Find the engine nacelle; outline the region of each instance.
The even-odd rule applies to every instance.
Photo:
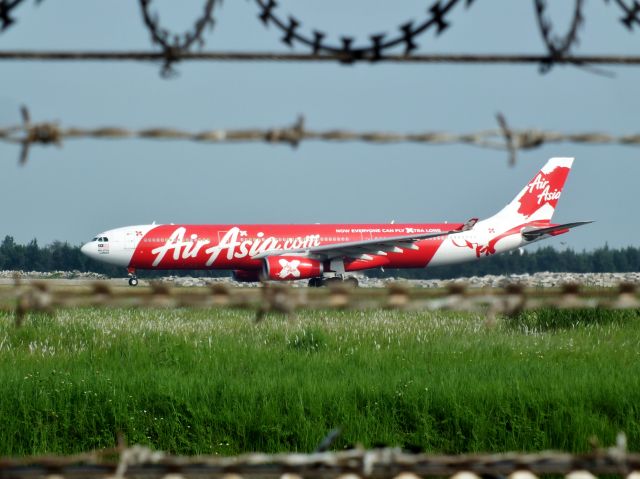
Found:
[[[264,259],[266,277],[271,280],[288,280],[307,279],[321,276],[324,270],[323,263],[317,260],[303,257],[293,256],[271,256]]]
[[[259,282],[261,279],[261,271],[257,270],[233,270],[232,273],[232,277],[234,281],[241,282]]]

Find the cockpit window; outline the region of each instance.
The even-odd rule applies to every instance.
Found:
[[[108,238],[109,237],[104,237],[102,238],[103,242],[107,242],[109,241]]]
[[[94,237],[91,241],[93,242],[98,241],[98,237]]]

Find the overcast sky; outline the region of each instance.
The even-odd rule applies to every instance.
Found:
[[[640,174],[640,149],[616,146],[553,145],[520,153],[517,166],[508,168],[506,153],[463,146],[387,145],[304,143],[296,150],[282,145],[221,145],[135,140],[118,141],[68,140],[63,147],[33,147],[26,168],[17,166],[18,147],[0,142],[0,236],[13,235],[19,242],[65,240],[76,245],[111,227],[154,222],[184,223],[411,222],[464,221],[473,216],[488,217],[506,204],[550,156],[577,157],[554,220],[561,222],[590,219],[598,221],[559,239],[575,249],[638,244],[637,185]],[[496,128],[494,113],[502,111],[513,128],[532,127],[572,132],[600,130],[616,134],[639,133],[640,68],[607,68],[616,78],[609,78],[574,67],[557,67],[543,76],[536,66],[353,65],[277,63],[188,63],[176,65],[180,76],[169,80],[159,77],[159,65],[126,63],[57,63],[1,61],[0,66],[0,126],[19,123],[19,105],[29,106],[34,121],[58,120],[65,126],[95,127],[109,124],[133,128],[172,126],[194,131],[215,128],[270,127],[290,125],[299,113],[306,116],[308,128],[407,131],[437,130],[463,132]],[[38,6],[29,1],[14,11],[18,23],[0,35],[0,49],[151,49],[149,34],[143,27],[137,0],[49,0]],[[439,37],[430,32],[418,39],[423,52],[544,53],[531,1],[480,0],[467,10],[460,6],[450,15],[451,28]],[[428,2],[413,0],[281,0],[279,12],[298,16],[307,32],[317,28],[338,35],[391,31],[408,20],[422,18]],[[216,11],[216,27],[205,36],[207,50],[254,50],[287,51],[277,31],[262,27],[254,0],[226,0]],[[586,4],[586,21],[576,53],[640,54],[640,33],[627,31],[619,22],[621,14],[615,5],[595,0]],[[154,1],[163,23],[180,31],[191,23],[204,1]],[[567,28],[567,7],[549,10],[557,29]]]

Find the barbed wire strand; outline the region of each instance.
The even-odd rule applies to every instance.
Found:
[[[250,51],[243,52],[195,51],[176,51],[172,53],[171,61],[264,61],[287,62],[369,62],[373,60],[365,55],[357,58],[349,57],[342,53],[328,54],[308,54]],[[141,61],[162,62],[166,60],[166,53],[153,51],[84,51],[8,50],[1,50],[0,60],[68,61]],[[549,55],[529,54],[436,54],[386,55],[374,61],[378,62],[405,63],[516,64],[538,64],[549,60]],[[640,56],[634,55],[572,55],[554,59],[554,64],[577,65],[590,64],[621,65],[640,66]]]
[[[180,479],[187,477],[223,477],[228,473],[237,478],[274,477],[330,478],[336,477],[413,479],[418,477],[453,476],[462,473],[468,473],[464,477],[478,479],[480,475],[535,478],[540,475],[564,475],[568,478],[590,477],[594,474],[609,474],[636,478],[640,467],[640,454],[627,452],[625,434],[619,433],[614,447],[597,449],[587,454],[572,454],[559,452],[450,455],[439,455],[407,452],[397,448],[384,448],[368,450],[357,448],[337,452],[289,453],[271,454],[251,453],[233,457],[207,456],[173,456],[138,445],[122,449],[112,449],[71,456],[48,456],[0,459],[0,475],[14,478],[41,476],[54,474],[58,477],[106,477],[169,477]]]
[[[171,288],[165,284],[152,282],[149,288],[114,288],[103,282],[93,283],[90,287],[61,289],[52,287],[46,281],[16,282],[15,287],[0,288],[0,309],[15,313],[16,326],[21,326],[28,314],[34,312],[54,313],[57,309],[80,308],[190,308],[198,309],[229,308],[254,311],[258,323],[269,313],[280,313],[291,319],[296,319],[296,311],[302,309],[329,310],[334,309],[363,311],[385,309],[394,309],[410,311],[463,311],[487,314],[489,319],[498,314],[513,315],[526,310],[553,309],[640,309],[640,300],[635,284],[627,283],[601,291],[582,291],[577,284],[567,284],[558,289],[544,291],[528,289],[518,283],[511,284],[502,289],[471,289],[462,284],[453,283],[448,288],[435,291],[429,289],[411,288],[402,283],[392,283],[383,288],[355,288],[340,284],[325,288],[296,288],[285,284],[265,283],[259,288],[239,288],[217,283],[207,288]]]
[[[273,144],[287,144],[294,148],[304,141],[349,142],[363,142],[373,144],[414,143],[436,145],[460,144],[509,151],[509,165],[515,165],[517,151],[534,149],[550,143],[564,142],[591,145],[616,144],[630,146],[640,146],[640,134],[614,135],[603,132],[585,132],[571,133],[533,129],[516,130],[509,127],[503,114],[497,113],[499,128],[467,133],[459,133],[430,131],[410,133],[375,131],[355,131],[343,129],[334,129],[321,131],[306,129],[304,116],[300,116],[292,126],[280,128],[252,129],[217,129],[193,132],[174,128],[149,128],[136,130],[117,126],[92,128],[62,127],[56,122],[32,122],[28,109],[22,106],[21,112],[23,124],[0,128],[0,142],[22,144],[19,161],[22,166],[27,162],[30,145],[54,145],[61,146],[64,140],[81,139],[130,139],[179,140],[206,143],[234,143],[263,142]]]

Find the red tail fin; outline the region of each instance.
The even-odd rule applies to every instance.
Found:
[[[516,222],[521,222],[535,220],[550,220],[553,214],[573,162],[573,158],[551,158],[534,177],[520,192],[509,205],[504,208],[498,215],[502,219],[504,215]]]

